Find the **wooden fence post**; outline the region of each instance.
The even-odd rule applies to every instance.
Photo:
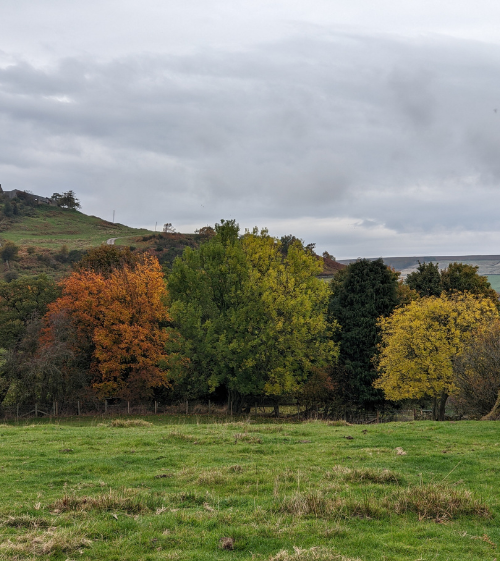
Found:
[[[105,413],[107,413],[108,406],[107,399],[105,399]]]
[[[77,406],[78,416],[80,416],[80,401],[77,401]]]
[[[38,410],[37,403],[35,403],[34,414],[35,412],[35,417],[39,416],[38,415]]]
[[[56,400],[55,405],[55,416],[58,416],[58,403]]]
[[[156,401],[153,403],[155,404],[154,408],[155,410],[155,414],[157,414],[157,410],[158,402]]]
[[[190,414],[189,413],[189,409],[188,400],[186,400],[186,415]]]
[[[127,411],[129,415],[130,413],[130,403],[131,402],[127,401]]]
[[[210,416],[211,412],[211,403],[209,399],[208,401],[208,413]]]
[[[231,400],[230,405],[230,414],[232,418],[233,415],[233,403]]]
[[[16,421],[20,420],[19,419],[19,404],[17,404],[16,411]]]

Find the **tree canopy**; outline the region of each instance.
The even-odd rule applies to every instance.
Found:
[[[54,301],[59,294],[59,290],[55,282],[44,274],[36,277],[22,277],[8,283],[0,281],[0,335],[1,347],[10,348],[16,344],[23,336],[29,321],[36,315],[40,317],[44,315],[50,302]]]
[[[378,361],[379,378],[374,382],[374,387],[382,389],[388,399],[395,401],[410,398],[431,397],[435,399],[434,414],[436,418],[444,419],[444,409],[448,396],[456,391],[455,376],[455,363],[477,326],[488,323],[499,316],[494,303],[490,299],[466,294],[443,295],[441,296],[424,298],[411,302],[408,306],[396,309],[392,315],[379,320],[381,335],[380,355]],[[439,398],[439,409],[437,404]]]
[[[321,269],[316,258],[299,243],[291,243],[285,256],[281,250],[281,243],[269,235],[266,230],[248,232],[240,238],[238,225],[233,221],[223,221],[215,227],[216,235],[196,250],[187,248],[182,257],[175,260],[169,283],[172,316],[182,336],[181,353],[189,359],[189,367],[180,369],[178,376],[186,392],[214,391],[223,386],[230,392],[236,408],[241,407],[246,397],[260,395],[275,396],[290,395],[305,383],[313,368],[327,366],[336,356],[336,348],[328,334],[326,316],[327,286],[316,278]]]
[[[62,282],[62,296],[50,305],[45,318],[46,325],[42,339],[42,348],[57,343],[57,326],[61,318],[67,316],[76,332],[75,343],[78,352],[90,354],[90,366],[93,377],[93,388],[100,397],[146,397],[151,395],[153,388],[169,386],[165,363],[166,358],[165,347],[168,337],[165,327],[170,319],[165,303],[166,288],[160,265],[155,258],[146,255],[132,267],[126,264],[111,270],[106,276],[91,269],[84,269],[74,272]]]
[[[354,404],[369,407],[382,402],[382,394],[371,385],[377,374],[372,360],[377,351],[379,336],[377,324],[378,318],[388,316],[398,304],[398,274],[390,269],[379,259],[373,261],[362,259],[350,265],[336,275],[331,284],[329,307],[331,321],[336,321],[341,326],[334,339],[340,344],[339,365],[343,370],[343,391],[345,401]]]

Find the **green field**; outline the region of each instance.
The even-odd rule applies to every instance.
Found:
[[[111,420],[88,419],[0,425],[0,472],[2,496],[0,507],[0,559],[191,560],[239,559],[274,560],[492,560],[498,558],[500,542],[500,465],[500,424],[481,422],[440,423],[424,422],[345,426],[320,422],[294,424],[211,421],[193,417],[156,417],[144,426],[112,426]]]
[[[491,286],[495,291],[500,292],[500,275],[487,275],[488,281],[490,282]]]
[[[33,216],[24,216],[8,220],[4,219],[0,224],[0,239],[11,241],[21,246],[32,246],[49,249],[58,249],[63,245],[67,245],[69,249],[84,249],[97,246],[110,238],[118,238],[117,243],[126,239],[131,244],[134,237],[152,233],[148,230],[132,228],[119,224],[114,224],[94,216],[89,216],[77,211],[42,205],[32,211]]]

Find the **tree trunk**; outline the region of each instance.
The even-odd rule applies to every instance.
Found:
[[[448,397],[448,393],[447,395],[444,391],[442,392],[439,404],[438,419],[440,421],[444,421],[445,419],[445,408]]]
[[[274,405],[274,416],[277,418],[279,418],[279,413],[280,415],[279,408],[279,402],[275,402]]]
[[[499,418],[500,416],[500,390],[499,390],[497,399],[491,411],[480,420],[495,420]]]
[[[433,420],[437,421],[438,419],[438,405],[437,398],[438,397],[434,396],[433,401],[433,412],[432,417],[433,415]]]

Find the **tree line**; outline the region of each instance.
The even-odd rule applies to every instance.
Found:
[[[403,282],[397,272],[385,266],[382,260],[359,260],[338,272],[330,283],[318,279],[324,261],[314,253],[314,244],[307,245],[293,236],[274,238],[264,229],[241,232],[235,220],[220,221],[198,249],[187,248],[170,268],[162,268],[153,254],[104,245],[87,253],[59,285],[45,276],[23,277],[0,285],[0,400],[5,404],[119,398],[130,400],[149,399],[174,402],[183,399],[231,400],[234,413],[248,411],[255,402],[264,399],[279,411],[280,404],[293,399],[311,409],[320,407],[326,415],[344,407],[372,410],[395,406],[409,400],[415,406],[432,407],[435,419],[444,419],[445,405],[452,400],[456,410],[475,416],[496,416],[500,383],[500,325],[497,295],[484,277],[477,275],[477,268],[455,262],[441,272],[436,264],[423,264]]]

